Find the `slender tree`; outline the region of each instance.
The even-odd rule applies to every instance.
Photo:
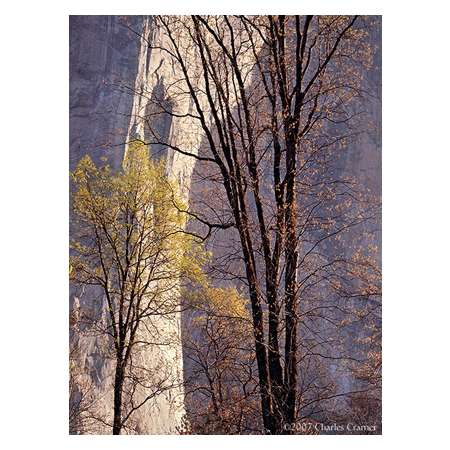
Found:
[[[179,290],[185,282],[199,282],[202,276],[200,266],[204,258],[199,246],[195,244],[192,236],[184,232],[186,216],[177,210],[183,208],[182,201],[176,196],[177,188],[164,176],[164,162],[152,163],[146,147],[136,143],[129,146],[122,171],[114,174],[107,165],[97,168],[88,156],[83,158],[72,175],[74,185],[73,206],[75,225],[72,243],[71,272],[72,282],[87,287],[98,287],[105,299],[107,307],[106,323],[93,320],[86,316],[82,320],[89,325],[92,332],[100,333],[107,337],[107,348],[115,362],[112,433],[119,434],[128,424],[131,416],[147,402],[162,392],[175,386],[178,382],[167,365],[150,368],[140,362],[139,355],[144,351],[173,343],[171,336],[161,334],[162,319],[167,320],[179,310]]]

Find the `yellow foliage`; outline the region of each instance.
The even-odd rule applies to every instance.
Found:
[[[121,172],[114,173],[107,164],[97,167],[88,155],[83,157],[71,175],[74,184],[73,207],[77,234],[70,244],[74,254],[71,258],[71,272],[75,271],[77,280],[103,285],[115,277],[116,284],[129,284],[120,288],[131,290],[131,283],[137,281],[144,287],[149,288],[147,281],[152,277],[168,289],[176,279],[188,279],[192,282],[205,284],[202,266],[207,258],[207,254],[191,235],[185,232],[187,222],[186,207],[180,195],[178,186],[165,175],[165,161],[154,162],[150,159],[147,146],[136,142],[129,145]]]
[[[200,313],[197,316],[197,321],[214,318],[219,320],[226,319],[227,323],[231,326],[234,318],[239,323],[250,323],[250,315],[247,306],[247,300],[234,288],[220,288],[204,287],[204,288],[187,296],[187,300],[190,305]]]

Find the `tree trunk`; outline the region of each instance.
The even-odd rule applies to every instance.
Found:
[[[279,332],[279,309],[277,302],[275,288],[268,296],[269,310],[268,353],[268,359],[270,379],[272,400],[273,418],[276,434],[278,434],[281,429],[283,421],[283,373],[281,364],[278,338]]]
[[[286,189],[286,228],[287,232],[285,252],[286,261],[285,292],[286,299],[285,306],[286,327],[285,334],[285,409],[284,413],[286,423],[291,425],[295,422],[296,416],[297,374],[297,354],[298,350],[297,335],[297,310],[298,296],[297,275],[298,253],[297,222],[296,177],[296,149],[294,137],[287,138],[286,164],[288,173]]]
[[[122,393],[123,389],[124,375],[123,364],[119,361],[117,361],[116,369],[115,373],[114,392],[114,414],[113,431],[113,435],[119,435],[121,431],[122,427]]]
[[[254,330],[255,348],[258,370],[261,400],[261,405],[264,427],[266,431],[271,434],[274,434],[274,425],[273,414],[270,379],[268,367],[268,363],[266,347],[264,341],[264,332],[262,316],[262,310],[259,301],[255,285],[251,282],[249,287],[249,291],[252,307],[253,328]],[[253,271],[249,268],[249,264],[246,264],[248,274]],[[252,273],[249,279],[254,281],[254,274]]]

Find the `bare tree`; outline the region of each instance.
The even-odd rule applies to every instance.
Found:
[[[364,111],[351,108],[366,94],[361,87],[361,78],[370,65],[372,50],[366,38],[367,20],[353,16],[281,16],[202,16],[180,17],[157,16],[156,21],[164,37],[159,44],[148,44],[166,53],[180,75],[179,79],[165,87],[164,100],[150,99],[158,105],[155,114],[173,114],[176,109],[167,109],[167,99],[173,106],[181,96],[189,96],[193,105],[189,116],[200,124],[206,138],[201,154],[195,154],[188,148],[171,146],[152,126],[152,118],[147,119],[149,144],[163,144],[185,155],[192,156],[203,168],[205,179],[219,184],[225,200],[221,204],[224,214],[218,214],[213,204],[196,211],[191,208],[186,212],[207,227],[207,238],[213,230],[226,228],[231,233],[236,232],[243,272],[234,275],[248,286],[263,421],[266,432],[274,434],[289,432],[288,425],[318,410],[310,407],[342,395],[325,384],[318,390],[316,382],[308,376],[299,381],[299,370],[313,366],[317,377],[318,359],[353,360],[346,355],[336,351],[336,343],[329,340],[331,331],[324,326],[346,329],[346,316],[371,318],[379,308],[379,278],[369,254],[361,256],[359,245],[348,246],[350,232],[365,235],[361,246],[366,247],[372,236],[364,231],[363,224],[377,220],[377,202],[362,194],[356,182],[336,171],[340,153],[360,131]],[[312,385],[316,398],[307,398]]]
[[[184,313],[185,317],[185,336],[183,340],[184,356],[186,360],[185,402],[188,415],[189,426],[188,431],[194,434],[240,434],[258,432],[262,428],[258,403],[258,387],[252,338],[252,325],[245,299],[234,289],[207,288],[191,294],[185,299],[189,306]]]

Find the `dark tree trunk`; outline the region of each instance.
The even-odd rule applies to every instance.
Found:
[[[119,435],[121,431],[122,427],[122,396],[124,377],[124,372],[123,365],[119,360],[116,366],[114,388],[114,414],[113,431],[113,435]]]
[[[280,359],[280,354],[278,337],[279,333],[279,308],[277,301],[276,293],[268,294],[269,312],[268,352],[269,371],[270,377],[274,425],[276,429],[276,435],[281,428],[283,421],[283,373]]]
[[[243,246],[243,250],[247,276],[249,283],[249,294],[251,302],[252,310],[253,327],[255,343],[255,350],[258,369],[258,374],[261,399],[261,407],[265,431],[271,434],[275,434],[273,415],[271,385],[268,364],[267,352],[265,344],[262,307],[258,296],[256,282],[256,275],[251,256],[248,250],[248,242],[246,238],[245,227],[239,229]]]
[[[297,354],[298,350],[297,335],[297,310],[298,296],[297,275],[298,253],[297,222],[296,179],[296,148],[294,139],[288,139],[287,144],[286,165],[288,173],[286,189],[286,225],[287,233],[285,253],[286,261],[285,290],[285,315],[286,319],[285,342],[285,372],[284,376],[285,384],[285,419],[286,423],[291,424],[295,423],[296,413],[297,379]]]

